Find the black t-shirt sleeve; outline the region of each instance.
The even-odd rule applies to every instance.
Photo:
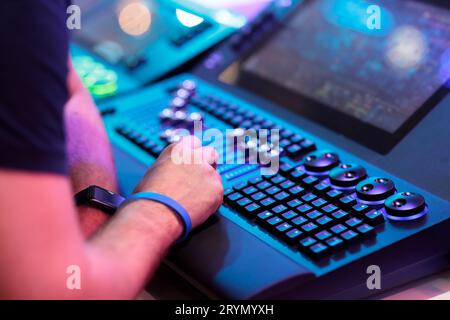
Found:
[[[66,21],[67,0],[0,0],[0,7],[0,146],[0,168],[6,168],[63,174],[67,173],[64,121],[64,106],[68,98],[67,80],[68,68],[68,32]]]

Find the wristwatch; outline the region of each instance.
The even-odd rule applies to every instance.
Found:
[[[113,192],[105,189],[98,186],[93,185],[79,192],[75,196],[75,201],[77,206],[85,205],[93,207],[98,209],[110,215],[114,214],[125,199],[125,198],[120,195]]]

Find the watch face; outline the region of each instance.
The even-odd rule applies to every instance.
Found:
[[[76,205],[86,205],[94,207],[100,209],[106,213],[110,214],[114,213],[125,199],[121,196],[113,192],[97,186],[91,186],[75,195]]]
[[[125,199],[121,196],[111,191],[95,186],[95,191],[93,194],[93,199],[94,199],[98,202],[104,205],[117,209],[124,200]]]

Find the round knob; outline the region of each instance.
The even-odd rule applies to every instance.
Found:
[[[338,165],[340,161],[338,155],[334,153],[327,151],[321,150],[323,151],[316,151],[311,153],[304,157],[303,161],[305,169],[311,172],[318,173],[322,173],[327,172]]]
[[[414,220],[420,218],[426,214],[426,203],[424,197],[419,194],[411,192],[401,192],[403,193],[398,193],[388,198],[385,202],[385,207],[386,213],[388,218],[394,220]]]
[[[163,131],[160,135],[160,139],[164,141],[168,142],[171,137],[174,136],[175,133],[173,129],[167,129]]]
[[[172,100],[170,104],[170,108],[174,109],[175,110],[180,110],[185,109],[188,103],[186,99],[181,98],[177,96]]]
[[[184,122],[188,117],[187,113],[183,111],[176,111],[174,114],[174,120],[177,122]]]
[[[356,187],[356,192],[359,199],[370,202],[382,201],[395,193],[395,186],[393,181],[389,179],[385,178],[375,177],[371,177],[360,182]]]
[[[191,92],[185,89],[181,88],[182,89],[178,89],[175,96],[180,98],[184,100],[187,100],[191,98],[192,94]]]
[[[195,81],[191,80],[186,80],[182,82],[181,87],[182,88],[186,90],[191,92],[195,92],[197,85]]]
[[[357,185],[360,181],[364,180],[367,176],[367,172],[362,166],[353,164],[342,164],[337,167],[331,170],[329,176],[331,184],[338,187],[353,187]]]
[[[166,108],[162,110],[159,116],[161,121],[166,122],[170,121],[174,119],[174,113],[172,109]]]

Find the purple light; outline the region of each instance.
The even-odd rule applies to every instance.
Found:
[[[440,78],[445,82],[448,87],[450,87],[450,48],[446,50],[441,57],[441,65],[439,73]]]
[[[387,213],[383,207],[382,211],[383,215],[387,218],[394,221],[409,221],[416,220],[424,216],[428,213],[428,207],[426,207],[423,211],[415,215],[406,217],[402,217],[392,216]]]
[[[384,204],[385,200],[374,201],[370,201],[362,200],[358,198],[357,197],[357,201],[362,204],[371,205],[371,206]]]

